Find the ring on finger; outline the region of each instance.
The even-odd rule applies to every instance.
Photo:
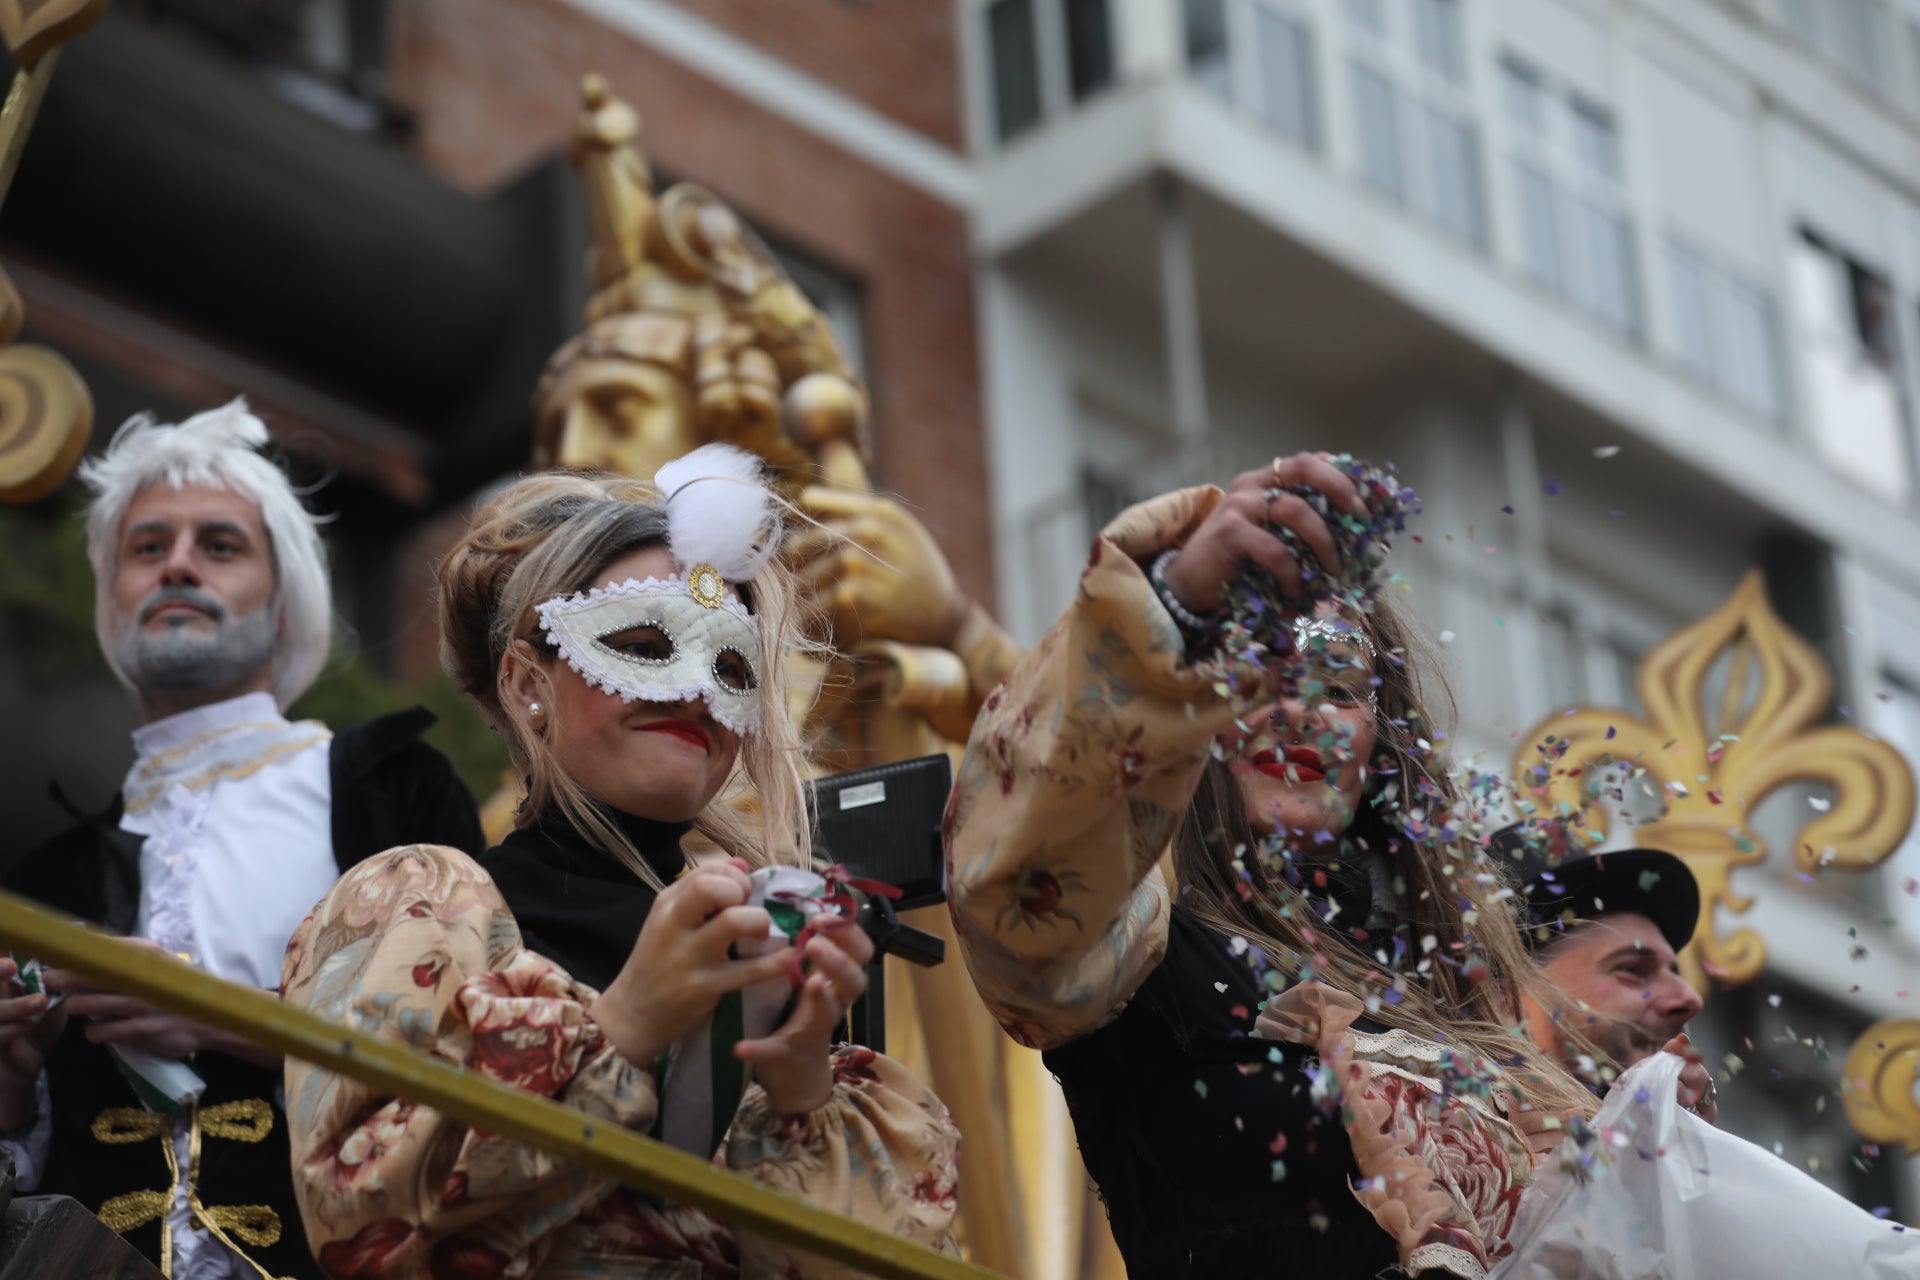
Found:
[[[1284,481],[1281,468],[1282,460],[1279,456],[1275,456],[1270,464],[1270,468],[1273,484],[1276,489],[1283,487]]]

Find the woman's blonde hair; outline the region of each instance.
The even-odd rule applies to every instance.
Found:
[[[1377,743],[1365,794],[1346,833],[1350,842],[1383,853],[1397,883],[1400,908],[1392,928],[1404,935],[1409,965],[1421,958],[1426,938],[1434,940],[1427,974],[1407,972],[1397,1004],[1381,1000],[1370,1015],[1383,1023],[1446,1042],[1502,1070],[1522,1091],[1524,1104],[1557,1114],[1574,1108],[1591,1115],[1598,1100],[1550,1054],[1536,1050],[1525,1037],[1523,993],[1552,1010],[1561,1003],[1527,954],[1510,890],[1495,863],[1470,841],[1437,839],[1459,799],[1452,777],[1421,742],[1439,741],[1443,728],[1432,708],[1452,709],[1452,699],[1426,646],[1406,617],[1384,598],[1376,602],[1365,624],[1377,647]],[[1174,865],[1185,908],[1217,930],[1246,939],[1292,979],[1310,964],[1315,977],[1362,999],[1382,993],[1381,978],[1393,969],[1371,953],[1375,946],[1392,954],[1393,940],[1379,937],[1364,945],[1338,925],[1324,926],[1296,888],[1263,863],[1242,791],[1223,760],[1208,763],[1174,842]]]
[[[566,773],[548,742],[503,693],[516,643],[523,640],[538,654],[543,672],[559,660],[541,633],[535,605],[593,587],[613,562],[650,546],[669,546],[667,514],[654,487],[613,473],[547,473],[521,479],[486,501],[475,514],[470,529],[438,565],[442,665],[450,677],[471,696],[503,737],[514,765],[527,778],[528,792],[516,816],[516,827],[528,827],[547,808],[556,808],[588,838],[657,889],[660,880],[602,806]],[[812,851],[801,772],[804,749],[789,707],[785,654],[808,647],[789,573],[775,560],[737,587],[759,626],[762,652],[760,728],[743,736],[739,763],[729,783],[695,820],[695,829],[725,853],[759,867],[776,861],[806,864]],[[557,727],[555,705],[548,716],[549,736]]]

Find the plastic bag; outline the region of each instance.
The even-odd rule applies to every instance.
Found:
[[[1677,1080],[1686,1063],[1677,1055],[1658,1053],[1627,1071],[1611,1092],[1595,1123],[1609,1147],[1610,1161],[1578,1176],[1550,1157],[1527,1192],[1508,1238],[1514,1251],[1490,1272],[1490,1280],[1797,1280],[1821,1276],[1862,1280],[1915,1280],[1920,1277],[1920,1232],[1877,1219],[1774,1155],[1699,1119],[1678,1105]]]

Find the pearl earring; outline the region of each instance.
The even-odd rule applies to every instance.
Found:
[[[541,720],[546,714],[546,709],[543,703],[537,701],[533,701],[528,704],[527,713],[532,720]]]

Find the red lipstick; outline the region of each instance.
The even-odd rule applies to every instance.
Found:
[[[704,753],[710,753],[712,744],[709,734],[698,725],[687,721],[671,719],[664,719],[638,726],[638,731],[659,733],[678,738],[698,748]]]
[[[1310,747],[1294,745],[1286,748],[1283,757],[1271,751],[1260,753],[1253,762],[1254,768],[1265,775],[1287,781],[1322,782],[1326,778],[1325,763],[1319,752]]]

